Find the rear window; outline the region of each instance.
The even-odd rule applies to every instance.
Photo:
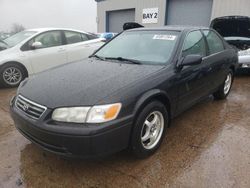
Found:
[[[69,31],[65,31],[65,33],[64,31],[65,35],[67,43],[67,44],[71,44],[78,43],[83,41],[81,33]]]
[[[91,40],[99,38],[97,35],[92,34],[88,34],[89,41],[90,40]]]
[[[204,30],[204,34],[206,38],[208,45],[209,51],[209,55],[213,54],[218,53],[224,50],[224,45],[222,40],[221,39],[214,31],[210,30]]]

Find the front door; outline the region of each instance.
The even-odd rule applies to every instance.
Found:
[[[182,111],[188,108],[192,105],[196,103],[199,99],[208,94],[210,89],[209,76],[209,68],[205,57],[207,53],[206,50],[206,43],[202,34],[199,29],[191,32],[187,35],[183,45],[182,54],[182,58],[184,58],[188,55],[202,55],[203,59],[202,63],[198,65],[186,66],[181,70],[177,73],[177,77],[179,84],[179,98],[177,108],[178,112]]]
[[[25,54],[32,66],[34,73],[37,73],[51,68],[65,63],[67,62],[67,53],[62,41],[62,36],[60,31],[50,31],[41,34],[37,36],[29,42],[29,45],[32,46],[32,43],[36,42],[40,42],[41,43],[41,47],[39,49],[35,49],[31,50],[25,52]]]

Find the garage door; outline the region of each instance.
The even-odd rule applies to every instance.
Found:
[[[190,25],[205,26],[209,26],[210,22],[212,7],[213,0],[168,0],[167,16],[166,21],[167,19],[167,25]]]
[[[107,12],[107,32],[113,32],[118,33],[122,31],[123,29],[123,24],[127,22],[134,22],[135,20],[135,9],[131,9],[127,10],[111,11]]]

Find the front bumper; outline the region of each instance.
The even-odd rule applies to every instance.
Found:
[[[250,55],[245,55],[247,56],[239,56],[239,68],[250,68]]]
[[[66,124],[54,125],[49,122],[46,118],[43,120],[34,120],[30,118],[23,114],[20,110],[15,107],[15,105],[11,105],[10,111],[16,127],[19,132],[25,137],[32,142],[38,145],[44,149],[51,152],[61,155],[69,157],[94,158],[104,156],[114,153],[118,152],[128,147],[129,141],[132,125],[132,118],[126,118],[122,120],[118,120],[110,122],[109,124],[85,126],[86,125]]]

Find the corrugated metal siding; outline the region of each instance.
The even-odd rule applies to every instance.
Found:
[[[104,0],[106,1],[102,1],[97,4],[97,17],[98,32],[105,32],[106,28],[106,11],[120,10],[125,9],[130,9],[135,8],[135,21],[139,23],[143,22],[142,21],[142,10],[145,8],[154,8],[158,7],[159,9],[159,14],[158,23],[156,24],[150,24],[146,26],[161,26],[165,24],[166,1],[167,0]]]
[[[213,0],[168,0],[168,11],[166,19],[167,21],[167,25],[189,25],[208,26],[210,25],[210,21],[212,8]]]
[[[122,31],[123,31],[123,24],[127,22],[134,22],[135,20],[135,9],[130,9],[128,10],[119,10],[108,12],[108,16],[107,17],[108,21],[107,30],[109,32],[113,32],[118,33]]]
[[[158,23],[156,24],[150,24],[146,26],[161,26],[165,25],[166,5],[166,4],[168,0],[104,0],[97,3],[97,13],[98,17],[97,18],[98,32],[105,32],[106,28],[106,11],[118,10],[125,9],[130,9],[135,8],[135,21],[139,23],[143,22],[142,21],[142,9],[145,8],[153,8],[158,7],[159,9],[159,16]],[[211,20],[215,18],[216,17],[232,15],[237,15],[250,16],[250,0],[213,0],[213,6],[212,11]]]
[[[214,0],[212,12],[212,18],[210,19],[213,19],[217,17],[233,15],[235,15],[250,16],[250,0]]]

